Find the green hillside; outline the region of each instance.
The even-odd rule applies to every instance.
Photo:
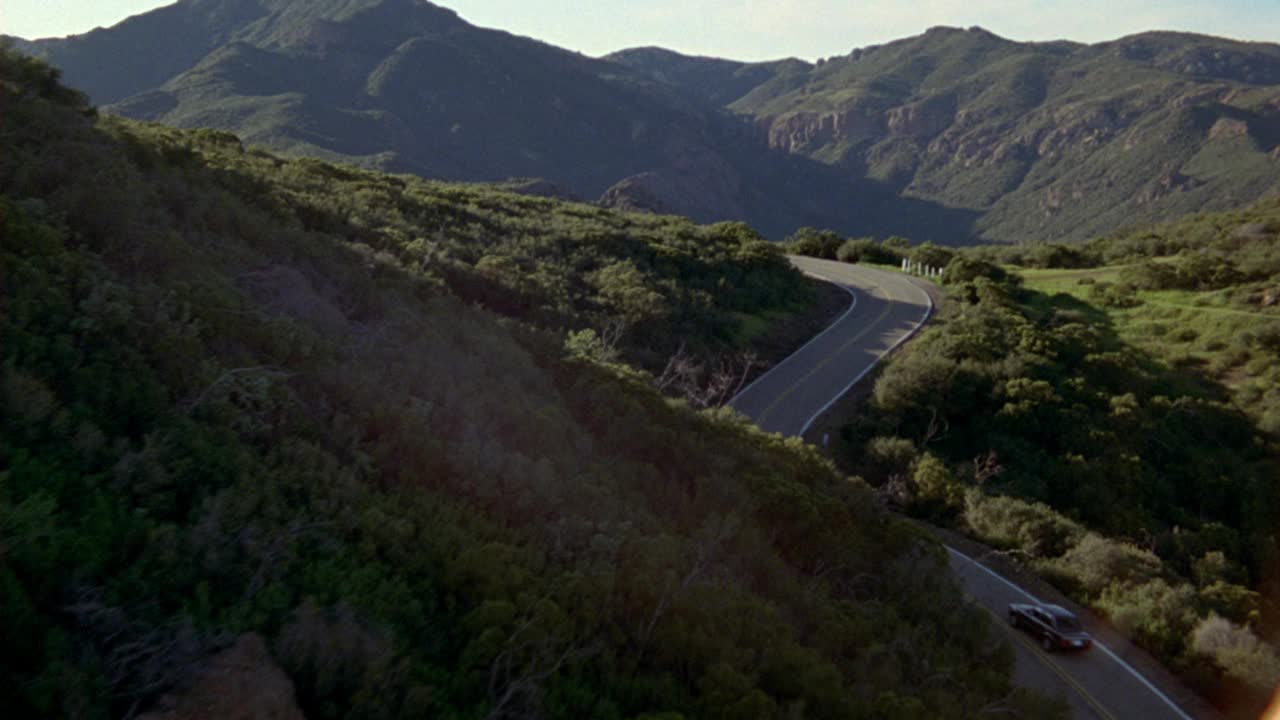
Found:
[[[803,75],[812,69],[811,64],[797,59],[790,59],[772,62],[748,63],[709,57],[690,57],[658,47],[644,47],[624,50],[608,55],[604,59],[636,69],[692,95],[699,100],[718,106],[729,105],[763,84],[776,78]]]
[[[256,648],[252,678],[284,678],[283,700],[309,717],[785,718],[965,718],[996,704],[1043,718],[1065,714],[1010,686],[1011,652],[990,642],[985,618],[962,604],[938,548],[877,507],[865,486],[845,480],[810,447],[762,434],[729,412],[697,412],[654,391],[648,374],[613,362],[581,332],[607,317],[629,318],[623,351],[641,353],[670,336],[704,348],[722,347],[729,318],[777,309],[805,287],[777,252],[741,226],[700,227],[679,219],[629,216],[585,206],[250,152],[233,136],[100,119],[44,65],[5,52],[0,58],[6,112],[0,172],[0,353],[0,677],[0,702],[9,717],[120,717],[153,709],[214,682],[224,648]]]
[[[17,45],[63,69],[70,84],[83,89],[109,113],[186,128],[220,128],[277,152],[356,164],[374,169],[462,181],[502,181],[508,178],[546,178],[582,198],[685,215],[701,221],[744,220],[779,238],[798,224],[850,225],[859,213],[834,199],[861,192],[849,180],[818,164],[764,153],[737,119],[720,107],[617,63],[588,58],[532,40],[470,25],[446,9],[418,0],[186,0],[85,36]],[[102,69],[148,66],[124,81]],[[878,219],[896,224],[895,213],[879,212]]]
[[[944,278],[949,298],[938,322],[884,368],[865,409],[844,428],[838,452],[845,466],[878,488],[882,497],[912,513],[965,531],[1029,566],[1105,616],[1236,719],[1258,718],[1280,676],[1280,399],[1280,199],[1271,198],[1235,211],[1192,216],[1165,225],[1145,226],[1080,243],[976,247],[950,258]],[[842,256],[895,249],[851,240],[836,251]],[[798,237],[793,247],[822,255],[834,243]],[[904,251],[919,257],[938,248],[919,247]]]
[[[1199,211],[1236,207],[1277,189],[1280,165],[1280,46],[1174,33],[1149,33],[1097,45],[1013,42],[979,29],[934,28],[926,34],[824,60],[807,69],[790,64],[728,106],[751,120],[770,148],[826,162],[852,175],[884,182],[901,195],[973,213],[973,224],[934,228],[925,238],[960,245],[972,238],[1011,243],[1060,239],[1081,240],[1131,224],[1168,219]],[[647,63],[662,78],[700,77],[686,69],[682,75],[661,71],[673,61]]]

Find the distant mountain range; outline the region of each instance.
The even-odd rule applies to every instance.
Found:
[[[106,28],[64,39],[12,42],[21,50],[48,59],[107,112],[179,126],[221,127],[274,150],[441,178],[475,181],[539,178],[547,181],[510,183],[537,192],[571,194],[617,207],[686,214],[701,221],[744,219],[775,238],[806,224],[850,234],[897,235],[952,244],[1085,238],[1126,224],[1239,205],[1280,189],[1280,46],[1153,32],[1099,45],[1011,42],[979,29],[936,28],[922,35],[812,64],[796,60],[754,64],[682,55],[657,48],[633,49],[597,60],[508,33],[474,27],[449,10],[418,0],[185,0]]]

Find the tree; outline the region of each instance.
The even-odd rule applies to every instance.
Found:
[[[809,227],[802,227],[784,240],[783,245],[787,252],[792,254],[827,259],[836,259],[837,253],[843,242],[842,238],[837,234],[829,230],[819,230]]]

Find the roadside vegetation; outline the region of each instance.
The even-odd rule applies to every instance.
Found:
[[[706,226],[271,156],[220,132],[185,132],[100,118],[48,68],[6,52],[0,56],[5,112],[0,171],[0,658],[0,703],[9,717],[107,718],[136,715],[190,686],[217,652],[248,636],[257,637],[289,678],[305,717],[608,718],[967,718],[989,713],[1065,718],[1061,706],[1010,686],[1010,649],[992,640],[985,616],[964,604],[936,544],[878,508],[868,486],[845,479],[811,447],[763,434],[730,412],[695,409],[658,391],[644,362],[667,355],[675,337],[692,350],[730,348],[745,316],[768,316],[804,300],[805,284],[774,249],[741,225]]]
[[[890,362],[876,383],[866,413],[845,428],[839,450],[843,464],[878,489],[881,496],[912,514],[961,529],[1020,560],[1099,612],[1236,718],[1256,717],[1280,679],[1280,445],[1280,200],[1272,199],[1236,212],[1200,215],[1162,226],[1137,229],[1077,245],[989,246],[960,251],[946,266],[948,301],[939,321]],[[815,233],[799,239],[829,258],[851,243]],[[933,250],[903,248],[905,256]]]

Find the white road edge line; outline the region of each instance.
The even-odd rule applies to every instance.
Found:
[[[1111,651],[1106,645],[1096,641],[1095,645],[1102,650],[1156,695],[1162,699],[1178,716],[1184,720],[1192,720],[1192,718],[1180,709],[1176,703],[1159,690],[1140,673],[1124,660]]]
[[[813,415],[807,421],[798,434],[802,438],[818,418],[826,412],[870,372],[879,365],[884,358],[896,350],[907,341],[916,335],[921,328],[933,315],[935,308],[932,298],[928,293],[917,285],[908,281],[908,283],[924,294],[927,302],[927,309],[921,320],[908,332],[885,351],[878,356],[875,361],[861,372],[836,395]],[[839,283],[834,283],[842,287],[846,287]]]
[[[1114,660],[1164,702],[1183,720],[1193,720],[1171,699],[1158,689],[1139,672],[1109,649],[1105,644],[1095,640],[1094,645]],[[1024,589],[1000,575],[976,560],[948,545],[944,544],[944,548],[951,553],[968,561],[985,572],[1038,605],[1041,601]]]
[[[731,408],[738,400],[758,384],[792,360],[811,345],[833,330],[851,314],[858,306],[858,296],[853,289],[823,276],[808,272],[804,272],[805,275],[833,284],[844,290],[851,296],[852,300],[850,307],[838,318],[794,352],[775,365],[734,396],[728,403]]]

